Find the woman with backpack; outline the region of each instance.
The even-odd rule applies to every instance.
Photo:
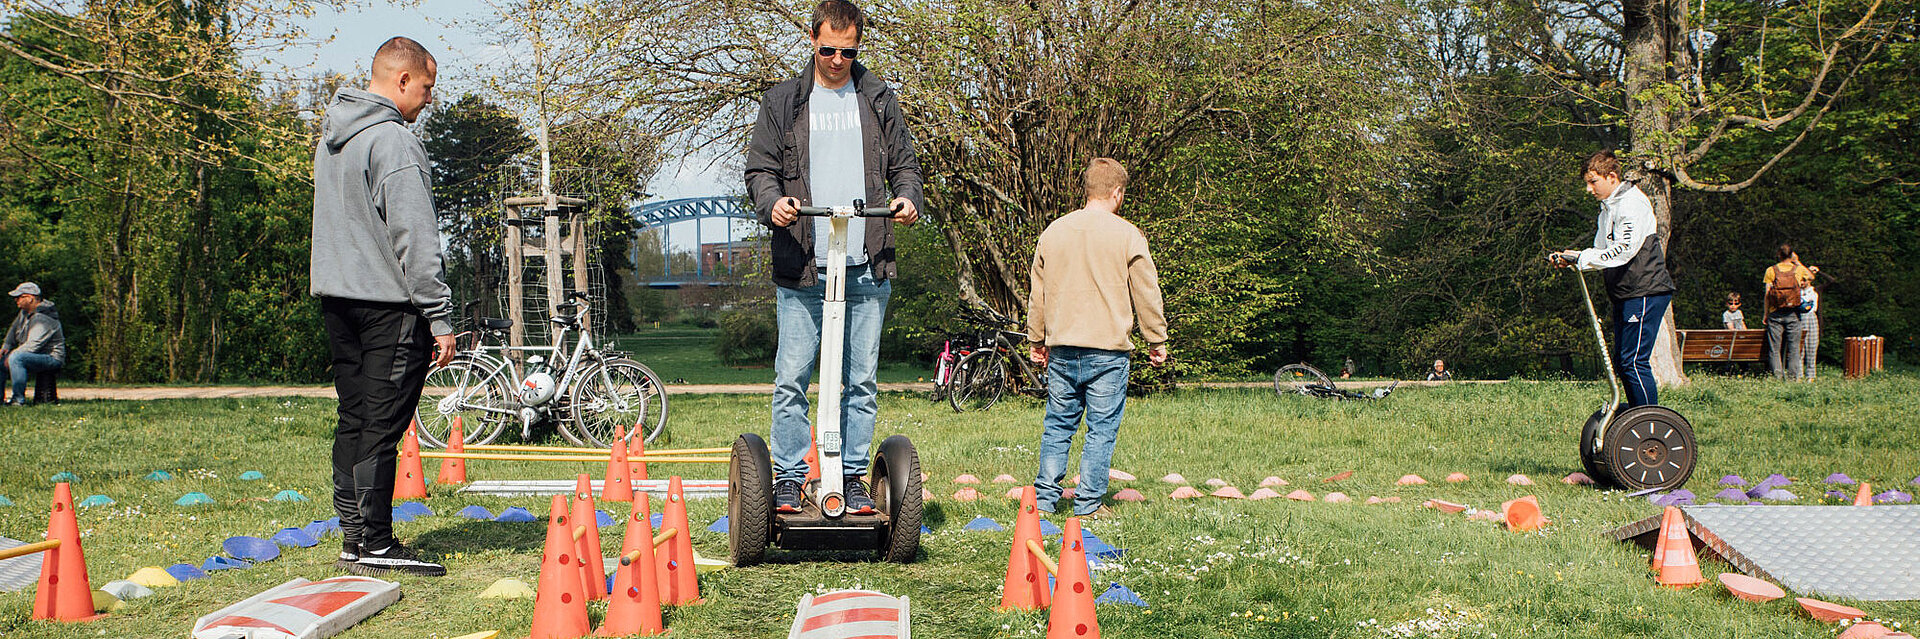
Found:
[[[1803,363],[1802,289],[1812,285],[1817,268],[1809,268],[1802,265],[1791,244],[1782,243],[1776,253],[1779,262],[1767,268],[1763,277],[1763,284],[1766,288],[1765,301],[1766,313],[1765,326],[1767,330],[1770,368],[1776,378],[1797,380],[1805,378]]]

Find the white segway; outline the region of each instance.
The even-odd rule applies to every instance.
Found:
[[[1683,416],[1665,406],[1647,405],[1628,408],[1620,403],[1622,391],[1584,274],[1575,268],[1574,274],[1579,282],[1611,390],[1611,399],[1586,420],[1579,441],[1579,451],[1584,471],[1599,485],[1635,490],[1678,488],[1686,482],[1694,470],[1698,453],[1692,427]]]
[[[755,433],[740,434],[731,448],[728,507],[730,552],[734,566],[750,566],[761,562],[770,543],[786,549],[813,550],[874,549],[882,560],[900,563],[913,562],[918,552],[923,507],[921,474],[916,451],[907,436],[893,435],[880,442],[870,469],[876,513],[864,515],[846,513],[840,429],[846,313],[845,287],[848,220],[857,217],[890,218],[893,213],[885,207],[868,208],[857,199],[851,207],[799,207],[800,216],[830,218],[819,374],[820,384],[813,438],[821,477],[807,485],[801,513],[776,513],[772,469],[767,442]]]

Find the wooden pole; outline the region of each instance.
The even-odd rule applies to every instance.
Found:
[[[1047,555],[1043,548],[1037,540],[1028,539],[1026,543],[1028,549],[1045,568],[1051,574],[1057,575],[1058,571],[1058,567],[1055,561]]]
[[[56,549],[62,544],[58,538],[0,550],[0,560],[4,560]]]
[[[468,445],[463,448],[469,451],[550,453],[555,454],[587,454],[606,455],[610,454],[611,448],[580,448],[513,445]],[[667,450],[651,449],[645,451],[645,455],[652,456],[693,455],[727,453],[732,449],[728,447],[705,448]]]

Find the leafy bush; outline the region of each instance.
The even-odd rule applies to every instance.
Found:
[[[770,308],[748,308],[726,313],[720,316],[718,323],[721,330],[719,338],[715,343],[715,352],[721,361],[729,365],[770,365],[776,352],[778,333],[777,324]]]

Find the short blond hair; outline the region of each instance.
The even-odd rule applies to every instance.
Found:
[[[1083,176],[1083,183],[1088,199],[1107,198],[1115,189],[1125,187],[1129,179],[1127,171],[1117,160],[1103,157],[1093,159]]]

